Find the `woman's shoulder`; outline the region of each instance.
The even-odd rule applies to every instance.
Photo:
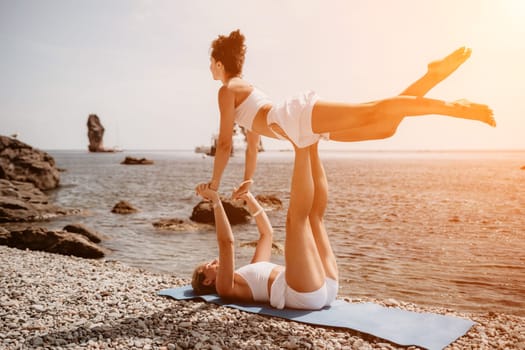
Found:
[[[254,88],[250,83],[240,78],[236,78],[231,80],[226,84],[223,85],[219,90],[219,100],[226,102],[232,101],[236,106],[250,95]]]

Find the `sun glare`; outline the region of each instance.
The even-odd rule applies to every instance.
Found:
[[[525,32],[525,1],[521,0],[506,0],[499,2],[503,8],[505,15],[506,19],[510,21],[513,26],[521,32],[521,31]]]

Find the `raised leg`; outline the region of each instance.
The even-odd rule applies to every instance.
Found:
[[[399,95],[418,96],[424,96],[435,86],[446,78],[452,73],[470,57],[471,53],[471,49],[463,47],[461,47],[442,59],[434,61],[428,64],[428,68],[427,73],[413,83]]]
[[[309,219],[309,215],[312,208],[314,196],[314,183],[312,177],[309,148],[304,148],[300,149],[296,148],[295,153],[294,169],[292,179],[289,207],[287,215],[286,227],[285,250],[285,262],[286,266],[285,275],[288,285],[293,289],[299,292],[309,292],[317,290],[324,284],[325,278],[325,274],[322,262],[311,230]]]
[[[461,47],[440,60],[436,60],[428,64],[428,69],[425,75],[418,79],[403,91],[400,95],[413,96],[423,96],[434,87],[450,75],[469,58],[471,54],[471,50],[465,47]],[[330,133],[330,139],[336,141],[346,142],[370,140],[382,139],[390,137],[394,135],[400,123],[404,119],[405,115],[389,115],[388,117],[375,123],[371,123],[362,127],[339,130]]]
[[[337,264],[324,223],[324,214],[326,209],[328,198],[328,186],[325,171],[318,154],[318,143],[309,147],[310,151],[310,159],[312,171],[312,176],[314,184],[314,194],[312,206],[309,216],[309,221],[320,258],[322,262],[326,277],[336,280],[338,280],[338,271]]]

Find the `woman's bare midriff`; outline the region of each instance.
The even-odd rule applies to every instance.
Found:
[[[274,281],[280,272],[284,270],[284,267],[282,266],[277,266],[273,268],[268,279],[267,285],[268,295],[271,296],[271,287]]]
[[[286,134],[282,128],[278,125],[274,123],[268,126],[267,120],[268,114],[273,105],[269,104],[260,108],[257,113],[254,119],[252,126],[252,131],[256,132],[257,134],[272,138],[277,138],[276,133],[280,135],[285,138],[288,138]]]

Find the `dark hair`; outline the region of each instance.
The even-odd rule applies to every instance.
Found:
[[[229,33],[229,36],[219,35],[218,38],[213,41],[211,45],[211,56],[217,61],[223,64],[226,72],[234,76],[241,74],[244,62],[246,50],[245,39],[244,35],[238,29]]]
[[[217,294],[215,283],[208,285],[204,285],[203,282],[205,278],[205,274],[202,271],[202,267],[207,263],[203,263],[195,268],[192,278],[192,282],[191,282],[194,293],[198,295],[213,294]]]

